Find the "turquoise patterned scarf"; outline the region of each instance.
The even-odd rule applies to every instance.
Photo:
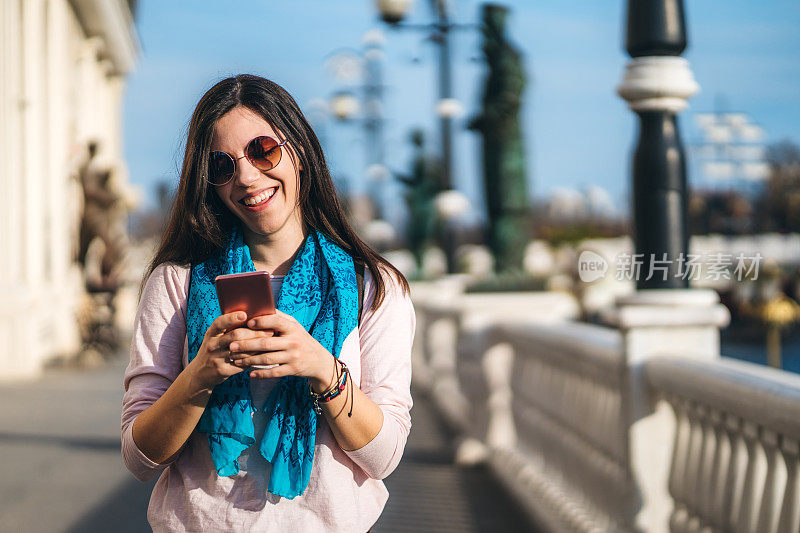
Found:
[[[324,347],[337,359],[340,355],[343,341],[357,325],[358,304],[356,279],[353,260],[348,254],[318,231],[311,230],[282,284],[277,304],[278,309],[294,317]],[[308,391],[308,379],[295,376],[287,376],[280,379],[261,409],[266,413],[268,421],[260,446],[260,453],[272,466],[268,487],[271,493],[290,499],[303,493],[309,482],[313,461],[317,420]],[[248,371],[243,371],[230,377],[214,388],[196,429],[208,435],[210,453],[219,476],[234,476],[239,470],[238,456],[255,441],[252,414],[255,410],[250,393]],[[196,356],[206,331],[213,320],[221,314],[213,281],[217,275],[255,271],[247,245],[243,241],[241,229],[237,227],[228,236],[227,246],[219,255],[192,267],[187,317],[188,355],[190,361]]]

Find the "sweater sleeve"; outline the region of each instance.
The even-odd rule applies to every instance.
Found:
[[[409,295],[405,294],[394,277],[388,274],[384,276],[386,287],[385,299],[376,311],[369,310],[375,297],[375,287],[367,268],[365,275],[365,297],[362,322],[359,328],[361,355],[361,378],[360,389],[379,406],[383,413],[383,424],[378,434],[362,448],[344,452],[372,478],[382,479],[388,476],[400,462],[411,426],[410,410],[413,404],[410,391],[411,371],[411,349],[416,323],[414,308]]]
[[[170,264],[162,264],[155,268],[145,284],[135,318],[130,353],[130,361],[124,374],[124,392],[121,420],[122,454],[125,465],[135,478],[146,482],[175,460],[161,464],[153,462],[139,448],[133,438],[132,431],[133,423],[138,415],[163,395],[181,371],[186,328],[185,318],[186,294],[185,288],[188,281],[188,269],[181,269]]]

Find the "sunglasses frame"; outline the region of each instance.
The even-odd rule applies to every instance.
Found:
[[[237,161],[243,158],[247,158],[252,165],[261,172],[266,172],[273,169],[279,165],[282,158],[282,147],[290,141],[287,139],[282,142],[278,142],[278,140],[270,136],[263,135],[252,138],[244,147],[245,155],[235,158],[226,152],[219,150],[215,150],[209,154],[209,167],[210,165],[211,154],[216,153],[220,153],[226,155],[233,163],[233,170],[229,178],[225,181],[221,183],[217,183],[212,180],[209,172],[204,173],[204,179],[213,186],[222,186],[227,184],[232,180],[236,173]],[[261,138],[266,138],[275,142],[276,144],[275,148],[279,149],[279,156],[277,161],[273,166],[268,169],[264,170],[259,169],[257,165],[251,160],[247,154],[248,149],[253,142]]]

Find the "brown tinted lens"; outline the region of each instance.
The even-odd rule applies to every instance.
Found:
[[[281,156],[281,150],[276,140],[270,137],[264,136],[253,139],[248,145],[246,155],[251,164],[260,170],[265,171],[272,169],[280,162]]]
[[[209,159],[209,180],[214,184],[223,184],[230,180],[235,171],[235,164],[232,158],[227,154],[223,152],[211,152]]]

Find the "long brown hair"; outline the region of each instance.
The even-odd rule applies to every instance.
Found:
[[[225,247],[225,235],[238,220],[220,200],[214,189],[203,177],[208,167],[208,158],[215,123],[233,108],[242,106],[258,114],[295,147],[307,179],[300,180],[299,203],[305,225],[321,232],[369,270],[376,286],[376,295],[370,309],[377,309],[384,299],[386,287],[379,269],[383,268],[395,276],[406,294],[411,290],[403,274],[360,239],[350,226],[338,198],[318,139],[296,102],[281,86],[267,79],[252,75],[240,75],[220,81],[204,94],[197,105],[191,118],[179,184],[166,227],[157,250],[144,275],[141,287],[159,264],[170,262],[184,266],[204,261]]]

